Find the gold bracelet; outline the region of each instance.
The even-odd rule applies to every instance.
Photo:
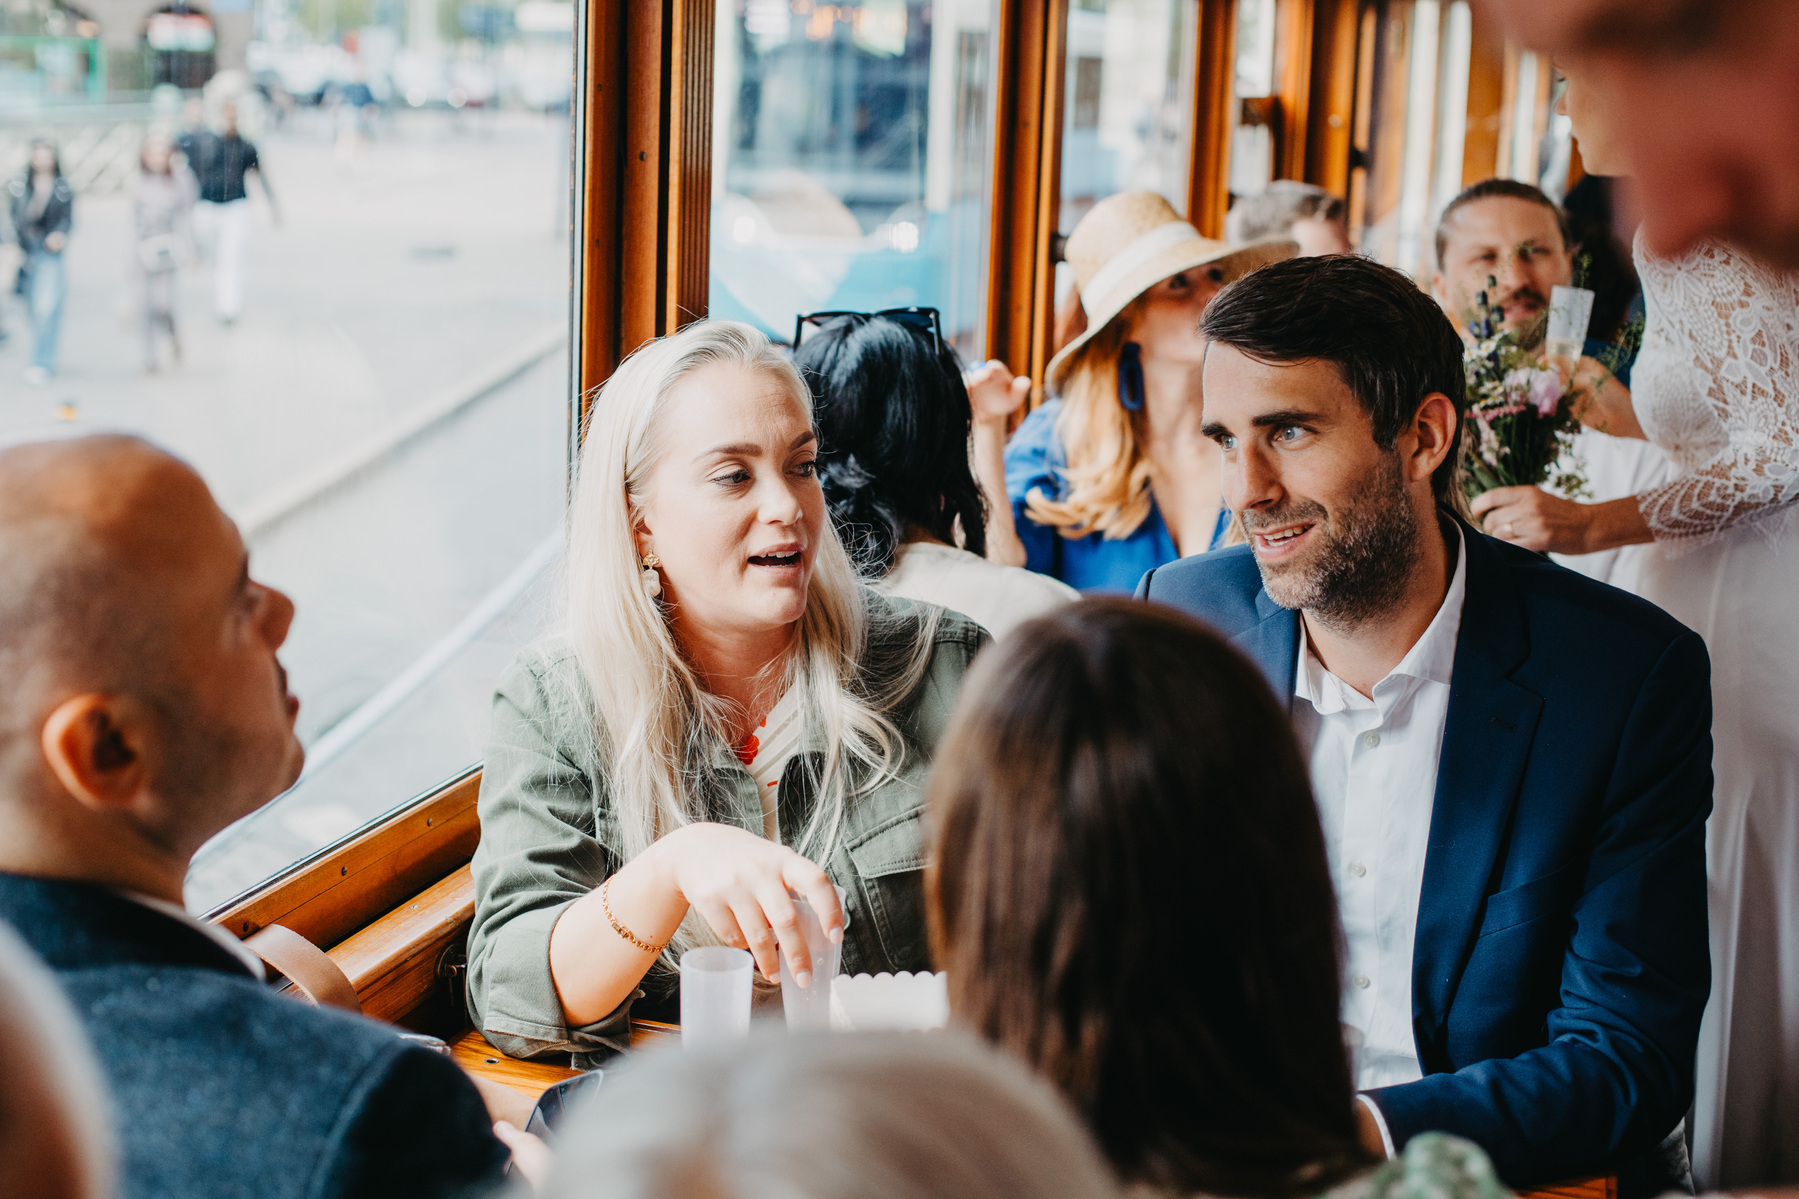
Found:
[[[608,894],[611,879],[609,877],[599,890],[603,909],[614,931],[622,938],[640,950],[652,954],[660,954],[666,947],[666,941],[662,946],[653,945],[637,936],[619,921],[610,908]]]

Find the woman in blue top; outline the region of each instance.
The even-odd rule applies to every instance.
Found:
[[[1201,237],[1159,194],[1136,192],[1110,196],[1090,210],[1068,238],[1067,251],[1088,323],[1086,329],[1050,361],[1046,378],[1057,396],[1029,415],[1004,449],[1004,477],[1015,529],[989,529],[989,556],[1050,575],[1084,591],[1130,591],[1150,568],[1221,544],[1230,519],[1222,504],[1219,449],[1201,433],[1200,377],[1205,345],[1198,328],[1205,306],[1225,283],[1267,262],[1292,256],[1296,246],[1285,239],[1236,248]],[[980,418],[990,421],[1002,404],[977,401]]]

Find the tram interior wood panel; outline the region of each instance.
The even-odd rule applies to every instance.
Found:
[[[995,82],[995,160],[988,285],[988,353],[1034,379],[1034,400],[1040,400],[1053,326],[1053,273],[1051,246],[1055,234],[1059,201],[1067,0],[1002,0]]]
[[[317,945],[331,947],[440,880],[469,861],[480,838],[476,806],[480,775],[479,768],[464,773],[427,797],[347,841],[307,860],[257,891],[207,915],[240,938],[278,922]]]
[[[1236,0],[1202,0],[1197,31],[1199,42],[1195,63],[1195,102],[1189,184],[1188,219],[1205,236],[1222,240],[1229,201],[1229,168],[1235,97]]]

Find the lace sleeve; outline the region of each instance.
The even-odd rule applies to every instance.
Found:
[[[1669,482],[1638,495],[1639,507],[1656,540],[1705,542],[1739,526],[1783,515],[1799,498],[1799,275],[1773,271],[1720,244],[1709,244],[1672,263],[1655,263],[1658,289],[1664,293],[1658,306],[1670,346],[1669,367],[1691,371],[1690,385],[1678,389],[1691,398],[1679,424],[1711,433],[1688,442],[1687,469]],[[1703,453],[1694,455],[1695,441],[1706,442]]]

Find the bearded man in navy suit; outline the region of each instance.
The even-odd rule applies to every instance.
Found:
[[[1711,798],[1709,662],[1701,638],[1652,605],[1553,564],[1459,519],[1451,505],[1465,396],[1461,340],[1443,312],[1402,274],[1362,258],[1339,256],[1273,263],[1224,289],[1205,314],[1204,429],[1223,452],[1226,501],[1251,544],[1181,560],[1145,575],[1137,594],[1205,618],[1255,659],[1292,712],[1325,828],[1348,946],[1342,1017],[1353,1035],[1364,1141],[1390,1156],[1421,1131],[1446,1130],[1482,1145],[1514,1188],[1615,1174],[1623,1196],[1658,1193],[1680,1173],[1677,1131],[1692,1098],[1696,1038],[1709,987],[1704,839]]]

